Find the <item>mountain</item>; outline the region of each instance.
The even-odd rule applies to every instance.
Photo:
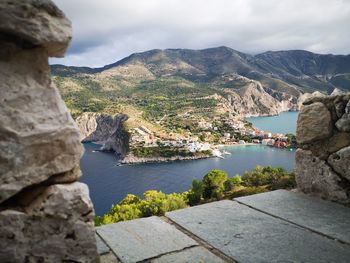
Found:
[[[155,130],[166,132],[191,128],[199,119],[210,120],[220,119],[228,114],[232,116],[271,115],[287,110],[297,110],[297,101],[302,94],[318,91],[325,93],[331,93],[335,88],[350,91],[350,55],[323,55],[301,50],[281,51],[270,51],[253,56],[225,47],[218,47],[200,50],[178,49],[153,50],[133,54],[117,62],[100,68],[78,67],[69,67],[61,65],[55,65],[51,66],[54,81],[58,87],[68,107],[75,117],[87,111],[108,113],[112,114],[121,113],[132,115],[128,122],[132,127],[143,122]],[[191,116],[185,118],[180,116]]]

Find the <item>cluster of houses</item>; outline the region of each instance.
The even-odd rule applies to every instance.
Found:
[[[132,145],[141,144],[144,146],[149,147],[162,145],[163,146],[169,146],[179,148],[183,148],[191,152],[195,152],[206,151],[211,150],[211,145],[207,142],[199,142],[199,136],[189,136],[189,134],[187,138],[182,138],[178,137],[174,140],[161,140],[153,134],[150,130],[143,126],[141,126],[131,130],[131,139],[130,141]]]
[[[131,145],[141,144],[146,147],[158,146],[160,145],[180,148],[184,148],[191,152],[195,152],[211,150],[214,148],[207,142],[200,142],[199,137],[188,131],[183,137],[178,137],[172,140],[162,140],[156,136],[148,128],[141,126],[131,130]],[[250,136],[252,143],[266,145],[274,147],[283,148],[287,147],[288,145],[286,136],[282,134],[275,134],[255,129],[251,127],[246,127],[244,122],[238,120],[230,119],[224,121],[231,127],[235,133],[239,133],[243,136]],[[205,121],[198,121],[198,127],[206,131],[200,132],[201,141],[204,141],[212,135],[212,132],[208,131],[209,129],[213,131],[217,130],[217,127],[213,127],[213,124]],[[237,143],[234,135],[226,131],[220,139],[220,142],[224,144]],[[239,140],[238,144],[245,144],[245,140]]]

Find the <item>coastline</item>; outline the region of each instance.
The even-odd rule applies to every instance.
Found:
[[[137,157],[131,154],[129,154],[119,162],[121,163],[119,164],[125,164],[129,165],[136,164],[157,163],[168,162],[179,161],[192,160],[205,159],[210,158],[215,156],[210,155],[190,156],[185,156],[187,157],[182,156],[164,157],[150,157],[144,158],[146,157]]]

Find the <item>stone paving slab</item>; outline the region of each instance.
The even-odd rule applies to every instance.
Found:
[[[166,216],[175,222],[227,255],[241,263],[248,262],[315,262],[322,263],[335,262],[340,263],[344,262],[348,263],[350,256],[350,248],[349,246],[289,223],[285,221],[260,212],[234,201],[225,200],[167,213]]]
[[[99,255],[101,255],[109,253],[110,249],[108,247],[101,239],[96,233],[95,236],[97,248]]]
[[[171,225],[165,222],[158,217],[150,217],[107,225],[96,228],[97,232],[114,252],[122,262],[136,262],[152,258],[167,253],[181,250],[185,248],[198,245],[198,243]]]
[[[284,190],[277,190],[270,192],[237,198],[235,199],[237,201],[267,213],[284,219],[299,225],[305,227],[350,244],[350,208],[334,203],[300,193],[297,193]]]
[[[150,262],[155,263],[224,263],[225,261],[215,255],[206,249],[202,247],[194,247],[182,251],[180,252],[164,255],[156,259],[151,260]]]

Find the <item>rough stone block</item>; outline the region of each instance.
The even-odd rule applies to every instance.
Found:
[[[295,170],[296,180],[298,187],[302,192],[307,193],[311,193],[313,194],[329,200],[345,203],[349,202],[346,189],[342,187],[342,180],[332,169],[326,162],[313,155],[311,151],[306,151],[299,148],[296,152],[296,163]]]
[[[315,102],[315,103],[303,106],[299,114],[297,128],[297,140],[299,144],[303,144],[308,143],[319,140],[329,138],[332,134],[332,121],[330,112],[324,104],[320,102]]]
[[[49,187],[27,207],[25,207],[20,211],[9,209],[0,212],[0,262],[61,262],[65,261],[88,262],[97,262],[98,256],[95,242],[94,225],[93,221],[94,215],[92,204],[89,198],[87,186],[81,183],[76,183],[61,185],[54,185]]]
[[[79,131],[68,111],[57,90],[51,82],[48,65],[46,51],[39,48],[28,50],[20,51],[9,60],[0,62],[0,88],[1,92],[0,125],[1,134],[0,139],[0,203],[16,194],[26,187],[39,184],[47,180],[52,176],[70,171],[79,164],[80,158],[83,152],[83,148],[79,140]],[[75,174],[77,179],[80,174]],[[71,182],[72,178],[66,181]]]
[[[341,176],[350,182],[350,146],[344,148],[333,154],[329,156],[328,161],[328,163],[333,167],[334,171],[341,175]]]
[[[22,48],[30,48],[38,46],[43,47],[47,50],[49,56],[62,57],[64,54],[72,37],[71,24],[62,11],[58,9],[52,1],[48,1],[28,0],[24,1],[2,0],[0,3],[0,33],[5,37],[2,37],[2,41],[14,42]]]

